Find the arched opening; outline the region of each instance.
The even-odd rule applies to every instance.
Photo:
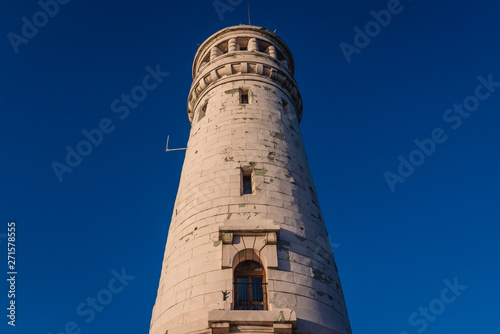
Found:
[[[249,260],[241,262],[235,269],[234,274],[234,310],[267,310],[267,283],[265,283],[265,272],[263,267],[258,262]]]

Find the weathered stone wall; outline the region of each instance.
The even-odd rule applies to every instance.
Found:
[[[278,225],[279,235],[277,245],[265,252],[255,245],[257,238],[249,245],[237,238],[232,246],[239,249],[254,248],[265,265],[273,249],[277,251],[278,267],[265,267],[268,289],[268,310],[289,309],[296,313],[296,333],[351,333],[343,294],[301,137],[298,117],[302,106],[293,76],[293,59],[279,42],[277,46],[284,50],[287,61],[283,62],[273,58],[267,53],[244,51],[222,54],[216,52],[203,71],[195,61],[195,79],[190,96],[190,116],[192,126],[166,247],[156,303],[153,312],[150,333],[159,334],[212,333],[208,326],[209,310],[231,310],[232,304],[233,275],[232,268],[222,269],[223,245],[220,229],[225,226],[258,227],[270,223]],[[253,194],[241,195],[241,169],[253,169]],[[221,38],[235,38],[261,28],[241,26],[222,34]],[[215,72],[214,80],[196,92],[200,79]],[[248,90],[249,104],[240,103],[240,89]],[[212,46],[204,44],[197,53],[201,53]],[[267,40],[272,42],[273,33],[265,32]],[[223,291],[231,292],[225,301]],[[253,311],[256,320],[261,311]],[[253,71],[247,64],[255,64]],[[262,63],[261,72],[256,66]]]

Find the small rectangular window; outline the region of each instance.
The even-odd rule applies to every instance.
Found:
[[[247,89],[240,89],[240,104],[248,104],[249,102],[249,90]]]
[[[251,169],[242,169],[241,171],[242,175],[241,182],[241,193],[242,195],[251,194],[253,193],[252,174],[253,170]]]
[[[199,121],[204,118],[206,114],[207,104],[208,103],[204,103],[199,109],[198,114],[198,121]]]
[[[243,194],[251,194],[252,192],[251,175],[244,175],[243,178]]]

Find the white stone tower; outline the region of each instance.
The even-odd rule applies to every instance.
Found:
[[[294,75],[294,61],[290,50],[277,35],[261,27],[242,25],[224,29],[211,36],[199,48],[193,64],[193,82],[188,100],[188,116],[192,126],[166,246],[156,302],[153,310],[150,334],[270,333],[350,334],[351,330],[339,277],[311,175],[299,127],[302,111],[302,101]]]

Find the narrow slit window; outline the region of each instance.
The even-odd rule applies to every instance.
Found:
[[[251,175],[243,175],[243,194],[251,194],[252,192],[252,188]]]
[[[247,89],[240,89],[240,104],[248,104],[249,102],[249,90]]]
[[[198,120],[199,121],[204,118],[206,114],[206,110],[207,106],[205,103],[204,105],[200,107],[199,111]]]
[[[252,174],[252,169],[242,169],[241,188],[241,194],[244,195],[251,194],[253,193]]]
[[[290,111],[288,102],[284,99],[283,98],[282,102],[284,113],[287,117],[290,117]]]

